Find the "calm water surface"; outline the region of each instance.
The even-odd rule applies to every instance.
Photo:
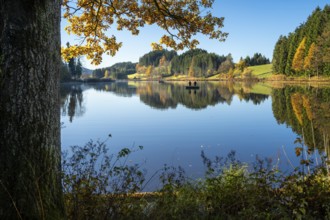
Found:
[[[255,84],[201,83],[198,90],[186,90],[184,83],[132,82],[110,83],[71,85],[62,85],[61,92],[61,120],[64,125],[62,132],[62,150],[68,149],[72,145],[83,145],[90,140],[104,140],[111,134],[107,144],[114,154],[124,147],[137,147],[141,145],[145,148],[133,154],[130,158],[129,163],[142,163],[149,176],[165,164],[183,167],[188,175],[194,178],[203,176],[205,170],[200,155],[203,150],[211,159],[215,156],[225,156],[232,150],[236,151],[237,160],[250,163],[254,162],[257,155],[262,158],[270,158],[282,169],[288,170],[292,169],[290,163],[297,165],[299,161],[295,155],[295,138],[304,136],[305,146],[322,152],[329,147],[330,121],[330,89],[307,86],[282,86],[273,89],[269,86],[261,84]],[[158,184],[154,182],[152,187]]]

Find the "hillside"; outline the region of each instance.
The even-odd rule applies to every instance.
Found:
[[[92,74],[93,74],[93,77],[99,78],[103,78],[122,79],[127,79],[127,76],[136,72],[136,63],[128,62],[120,62],[108,67],[95,69]]]
[[[259,78],[266,78],[272,75],[273,71],[273,69],[272,71],[273,65],[271,64],[264,64],[266,65],[261,65],[248,67],[249,70],[251,70],[253,75]]]

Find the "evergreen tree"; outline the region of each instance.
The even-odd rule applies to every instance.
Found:
[[[259,65],[268,64],[270,63],[269,59],[265,57],[265,56],[260,53],[255,53],[251,59],[248,55],[244,60],[247,66],[254,66]]]
[[[72,78],[75,78],[76,76],[76,71],[75,58],[71,58],[68,63],[69,71]]]
[[[75,76],[78,78],[80,78],[82,74],[82,65],[80,61],[80,58],[78,58],[77,63],[75,70]]]
[[[159,66],[160,62],[160,61],[164,56],[166,60],[170,61],[178,54],[174,51],[162,50],[154,50],[156,51],[152,51],[142,56],[139,60],[139,64],[142,66],[147,66],[151,65],[155,67]]]
[[[61,82],[68,81],[69,81],[71,77],[70,76],[70,75],[67,64],[65,64],[62,60],[61,64],[60,73],[60,78]]]
[[[320,36],[319,35],[318,42],[319,47],[320,45],[322,56],[322,61],[325,63],[330,63],[330,19],[325,26],[324,30]]]
[[[292,73],[292,63],[294,55],[296,51],[297,46],[296,45],[296,41],[297,35],[294,33],[290,33],[288,38],[287,47],[288,45],[288,50],[286,62],[284,72],[285,75],[291,75]]]
[[[192,61],[189,68],[188,75],[190,77],[195,77],[195,72],[194,68],[195,64],[195,57],[193,57]]]
[[[285,69],[287,61],[288,51],[287,52],[288,41],[287,37],[284,37],[282,40],[282,41],[279,53],[279,71],[280,69],[279,73],[285,73]]]

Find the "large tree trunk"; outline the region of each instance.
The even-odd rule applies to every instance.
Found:
[[[60,177],[60,128],[59,95],[60,42],[60,0],[0,0],[0,120],[0,219],[63,219],[64,213]]]

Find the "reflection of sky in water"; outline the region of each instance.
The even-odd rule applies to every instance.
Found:
[[[290,160],[295,160],[293,143],[297,135],[284,125],[278,125],[272,113],[272,105],[270,97],[260,104],[255,106],[252,102],[241,101],[235,95],[231,104],[219,104],[200,110],[192,110],[180,105],[175,109],[158,110],[142,103],[139,96],[125,97],[117,96],[110,92],[101,92],[90,89],[83,92],[83,96],[86,110],[83,116],[74,118],[71,124],[67,116],[62,116],[65,128],[62,129],[62,145],[63,151],[71,145],[82,145],[91,139],[96,140],[105,140],[110,132],[112,136],[107,145],[116,152],[123,147],[129,147],[143,145],[144,149],[140,152],[134,153],[131,157],[132,162],[137,163],[146,161],[145,166],[150,175],[165,164],[172,165],[181,165],[186,171],[188,175],[202,177],[204,169],[200,155],[202,149],[212,159],[214,155],[225,156],[231,150],[235,150],[240,161],[253,162],[256,155],[263,157],[271,157],[276,161],[279,154],[281,167],[287,167],[287,161],[283,151],[283,145]]]

